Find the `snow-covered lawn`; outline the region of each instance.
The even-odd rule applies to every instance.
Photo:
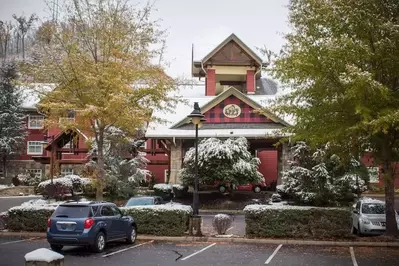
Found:
[[[14,185],[0,185],[0,190],[12,187],[14,187]]]

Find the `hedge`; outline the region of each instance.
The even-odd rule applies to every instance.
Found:
[[[192,209],[190,206],[178,205],[154,205],[152,206],[141,206],[120,208],[124,214],[133,216],[137,224],[137,230],[139,234],[146,234],[168,236],[183,236],[188,229],[189,216],[192,215]],[[34,206],[20,206],[11,208],[8,212],[8,229],[11,231],[32,231],[45,232],[47,229],[47,220],[52,214],[56,207],[48,205],[44,206]]]
[[[188,229],[189,218],[192,214],[192,209],[190,206],[178,205],[152,205],[150,206],[143,206],[127,207],[121,208],[125,215],[131,215],[135,220],[137,224],[137,230],[139,234],[146,234],[162,236],[183,236]]]
[[[310,238],[314,239],[337,238],[341,238],[350,237],[351,225],[351,213],[349,209],[341,208],[329,208],[273,205],[249,205],[244,208],[246,225],[246,236],[250,237],[269,238],[273,237],[277,238],[281,237],[292,238]]]
[[[9,209],[8,214],[8,229],[11,231],[30,231],[43,232],[47,230],[47,221],[54,211],[56,207],[48,205],[49,206],[38,206],[32,205],[34,206],[19,206]]]

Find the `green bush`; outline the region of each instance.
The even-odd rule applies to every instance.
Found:
[[[173,197],[173,193],[172,189],[173,189],[172,185],[168,184],[165,184],[161,183],[162,184],[156,184],[153,186],[154,194],[161,197],[166,201],[168,201],[172,199]]]
[[[124,214],[133,216],[137,224],[138,233],[145,234],[168,236],[183,236],[188,229],[189,216],[192,215],[192,210],[190,206],[176,205],[154,205],[152,206],[135,207],[121,208],[121,209]],[[11,208],[8,212],[8,227],[10,231],[30,231],[45,232],[47,229],[47,220],[52,214],[56,207],[48,205],[34,206],[20,206]]]
[[[183,236],[188,229],[189,218],[192,213],[192,209],[190,206],[176,205],[151,205],[153,206],[127,207],[121,208],[125,215],[131,215],[135,220],[137,224],[137,230],[139,234],[146,234],[164,236]]]
[[[56,207],[54,206],[31,206],[27,207],[23,206],[12,207],[8,212],[8,229],[11,231],[28,231],[45,232],[47,229],[47,220],[52,214]]]
[[[341,208],[302,207],[298,206],[255,205],[249,205],[244,208],[246,225],[246,236],[251,237],[255,237],[268,238],[273,237],[325,239],[326,238],[341,238],[350,237],[351,221],[351,213],[349,209]]]

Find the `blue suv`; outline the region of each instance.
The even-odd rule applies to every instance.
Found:
[[[124,216],[117,206],[113,203],[101,202],[67,202],[58,206],[52,215],[48,220],[47,239],[51,247],[55,251],[60,251],[65,246],[90,246],[94,252],[102,252],[107,242],[124,239],[131,244],[136,241],[137,233],[137,226],[134,220],[131,216]]]

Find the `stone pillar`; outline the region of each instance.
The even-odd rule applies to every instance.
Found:
[[[286,142],[285,142],[280,146],[279,151],[279,168],[278,166],[279,173],[277,183],[277,185],[280,185],[282,182],[281,178],[282,176],[282,172],[283,172],[289,169],[289,161],[292,160],[291,152],[290,148],[290,144]]]
[[[179,172],[182,167],[183,152],[182,145],[182,140],[176,140],[176,146],[173,142],[171,145],[170,160],[170,178],[169,183],[172,184],[177,184],[181,183],[178,176]]]

